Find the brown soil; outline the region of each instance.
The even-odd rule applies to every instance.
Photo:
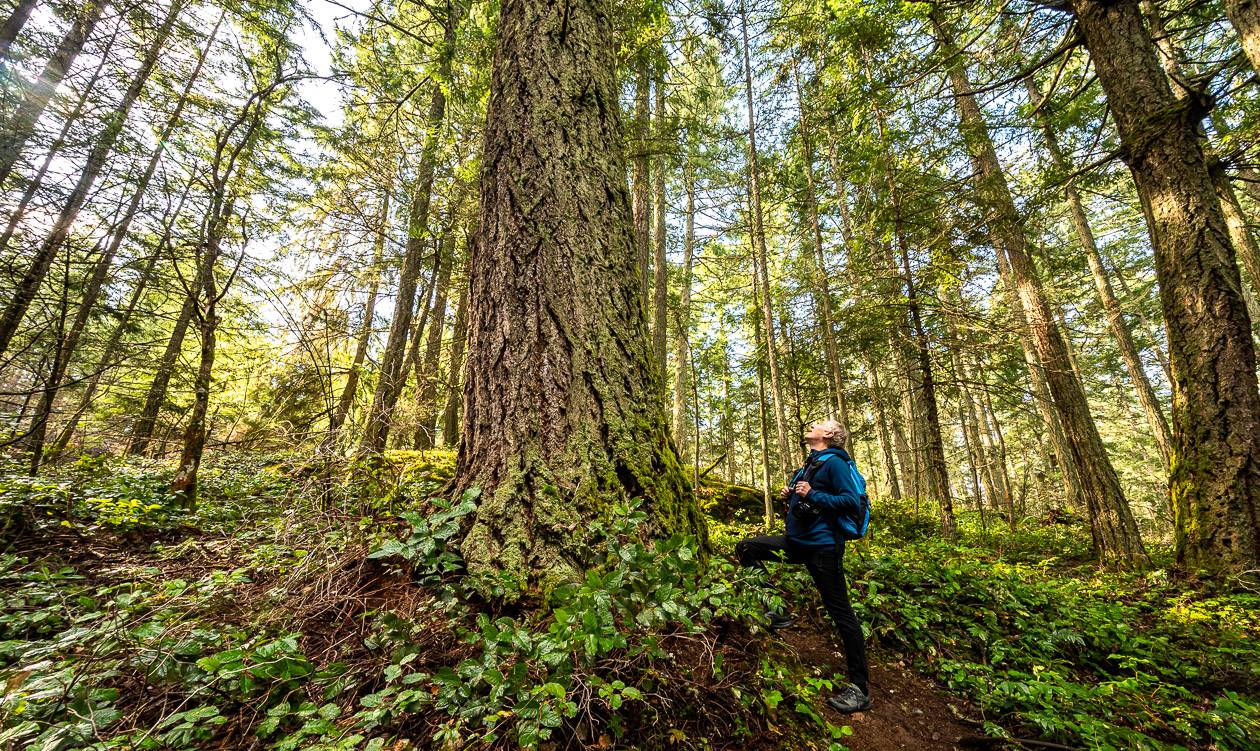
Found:
[[[899,749],[912,749],[916,751],[949,751],[1002,746],[996,739],[984,737],[980,725],[980,711],[965,700],[951,695],[933,681],[918,674],[903,660],[893,655],[876,651],[870,654],[870,692],[873,702],[871,710],[846,716],[824,706],[825,715],[834,725],[849,725],[854,733],[840,741],[854,751],[895,751]],[[845,663],[838,637],[825,625],[798,619],[798,626],[779,632],[789,651],[793,653],[802,665],[814,667],[822,677],[844,672]]]

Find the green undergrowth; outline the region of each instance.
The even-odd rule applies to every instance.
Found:
[[[710,488],[706,495],[714,554],[703,566],[687,537],[645,541],[636,534],[643,516],[629,507],[589,534],[606,556],[578,581],[532,601],[507,605],[479,598],[464,573],[456,541],[478,497],[440,500],[454,456],[439,452],[393,452],[368,464],[289,455],[224,454],[206,464],[199,507],[185,510],[167,493],[168,465],[88,457],[39,479],[0,473],[0,598],[0,745],[16,749],[285,749],[664,748],[839,749],[849,731],[822,714],[822,699],[843,685],[834,665],[801,665],[760,626],[764,610],[782,605],[775,591],[826,630],[811,583],[799,567],[771,567],[771,589],[730,561],[735,541],[757,532],[751,499],[723,509],[724,499],[750,495]],[[1251,749],[1260,741],[1260,597],[1156,570],[1135,574],[1103,574],[1089,563],[1088,531],[1081,525],[1028,520],[1013,532],[991,517],[960,516],[958,540],[941,540],[935,520],[911,505],[877,501],[870,540],[851,545],[846,556],[855,606],[879,657],[894,652],[977,704],[977,731],[1000,737],[1034,738],[1082,749]]]
[[[870,542],[850,547],[846,557],[855,608],[871,640],[906,657],[951,689],[974,700],[983,714],[984,730],[995,736],[1036,738],[1084,749],[1254,749],[1260,744],[1260,596],[1245,589],[1230,591],[1206,583],[1178,578],[1163,568],[1135,574],[1102,573],[1089,563],[1088,529],[1077,526],[1031,521],[1014,532],[972,515],[961,515],[957,542],[940,539],[937,520],[904,504],[878,503]],[[802,607],[816,607],[817,600],[804,576],[789,567],[775,574]],[[733,541],[751,530],[720,526],[710,532],[714,540]],[[1167,559],[1166,551],[1156,551],[1154,559]]]
[[[479,599],[468,585],[455,542],[478,498],[474,492],[452,503],[433,496],[449,477],[449,452],[394,452],[371,465],[315,463],[291,456],[222,456],[207,465],[202,480],[204,495],[196,510],[182,509],[166,491],[170,467],[134,461],[86,459],[37,482],[13,473],[0,477],[0,507],[8,519],[0,565],[0,746],[31,749],[199,749],[208,747],[289,749],[658,748],[839,748],[847,729],[830,724],[819,709],[829,684],[765,650],[761,616],[777,599],[726,560],[701,564],[688,537],[644,541],[637,534],[644,517],[629,507],[589,535],[604,542],[605,561],[543,601],[507,606]]]

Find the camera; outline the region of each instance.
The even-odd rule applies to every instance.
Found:
[[[805,498],[799,498],[793,509],[793,514],[796,518],[804,520],[819,516],[819,510]]]

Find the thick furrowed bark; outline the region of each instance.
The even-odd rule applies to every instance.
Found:
[[[477,487],[485,491],[460,548],[471,573],[524,586],[540,582],[544,587],[576,576],[593,560],[597,541],[589,533],[591,523],[607,517],[615,504],[630,498],[643,499],[649,520],[646,533],[705,531],[670,438],[659,372],[652,366],[622,151],[608,2],[575,0],[560,6],[537,0],[508,0],[502,4],[484,150],[478,239],[469,269],[470,331],[464,414],[455,490]]]
[[[1168,336],[1173,392],[1173,454],[1170,473],[1170,495],[1174,512],[1178,560],[1185,565],[1213,570],[1253,570],[1260,567],[1260,394],[1257,390],[1255,349],[1232,244],[1197,130],[1206,108],[1192,96],[1178,100],[1171,90],[1135,0],[1074,0],[1072,5],[1120,135],[1123,156],[1134,177],[1150,231]]]

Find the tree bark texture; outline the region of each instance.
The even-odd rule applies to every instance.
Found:
[[[688,452],[688,422],[687,415],[690,366],[689,337],[691,313],[691,287],[694,258],[695,230],[695,177],[693,168],[689,162],[683,166],[686,198],[682,272],[679,284],[680,297],[674,343],[675,374],[672,407],[673,435],[681,456],[686,456]]]
[[[647,54],[641,53],[637,61],[636,70],[636,86],[633,141],[632,173],[633,215],[636,258],[641,291],[641,303],[647,311],[650,303],[649,268],[651,256],[651,219],[650,186],[651,182],[648,138],[650,127],[650,111],[651,79]]]
[[[626,178],[615,68],[610,2],[606,0],[504,0],[501,9],[483,154],[479,230],[469,272],[470,327],[464,414],[455,489],[481,488],[481,499],[460,548],[471,575],[496,574],[524,587],[535,582],[546,586],[578,576],[597,554],[588,527],[625,499],[641,499],[648,519],[644,534],[682,532],[705,536],[704,524],[670,438],[663,386],[651,355]]]
[[[1121,138],[1122,155],[1133,174],[1151,235],[1169,344],[1173,392],[1172,422],[1174,442],[1169,485],[1175,522],[1177,557],[1183,565],[1214,570],[1250,570],[1260,567],[1260,394],[1257,390],[1255,350],[1233,248],[1197,131],[1205,110],[1194,97],[1177,101],[1160,67],[1136,0],[1075,0],[1071,3]]]

